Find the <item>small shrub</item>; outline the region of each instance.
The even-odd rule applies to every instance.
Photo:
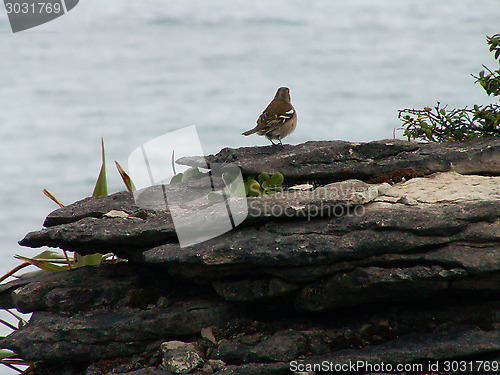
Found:
[[[409,139],[419,139],[433,142],[452,141],[462,141],[474,138],[500,136],[500,105],[496,104],[482,105],[474,105],[470,108],[454,109],[447,109],[447,106],[441,107],[439,101],[434,108],[426,107],[422,109],[407,109],[399,110],[398,118],[403,121],[404,135]],[[500,97],[500,69],[492,70],[483,65],[484,69],[477,76],[473,76],[484,89],[489,96]],[[487,38],[490,52],[494,52],[495,59],[500,63],[500,33]]]

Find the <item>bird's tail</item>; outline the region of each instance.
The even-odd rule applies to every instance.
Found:
[[[247,136],[253,134],[258,131],[257,127],[255,128],[254,128],[250,130],[244,132],[241,134]]]

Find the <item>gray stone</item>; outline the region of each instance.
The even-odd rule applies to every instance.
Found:
[[[224,361],[220,360],[209,359],[208,362],[214,372],[222,370],[226,368],[226,364]]]
[[[165,337],[173,337],[198,334],[202,328],[210,325],[219,326],[235,316],[228,305],[202,300],[190,300],[174,304],[166,310],[156,308],[148,310],[132,308],[95,309],[91,311],[68,316],[50,312],[35,312],[27,325],[11,334],[6,338],[0,340],[0,347],[13,349],[24,358],[30,360],[57,360],[66,359],[74,356],[81,361],[92,359],[108,358],[114,355],[131,355],[142,352],[147,344],[156,342]]]
[[[205,158],[209,163],[216,163],[239,166],[245,174],[273,173],[279,171],[284,175],[286,180],[296,180],[308,182],[319,179],[334,181],[356,178],[363,180],[379,175],[389,175],[400,170],[409,168],[427,175],[436,172],[454,171],[464,174],[500,174],[500,138],[496,138],[480,138],[464,142],[430,143],[409,142],[395,139],[361,143],[338,141],[307,142],[299,145],[286,145],[279,150],[273,146],[259,147],[248,147],[235,149],[225,148],[215,155],[211,155]],[[181,158],[178,163],[197,166],[200,162],[195,158]]]
[[[229,374],[234,375],[286,375],[290,374],[289,367],[289,363],[252,363],[239,366],[228,366],[224,369],[213,374],[216,375],[225,375]]]
[[[395,365],[399,363],[427,363],[431,360],[453,360],[457,358],[462,358],[466,355],[483,355],[500,349],[500,330],[486,331],[471,326],[444,332],[439,332],[426,334],[408,335],[394,340],[389,343],[360,349],[350,349],[338,351],[328,355],[307,359],[303,364],[320,364],[325,361],[336,365],[349,364],[354,358],[361,363],[365,363],[373,365],[382,363]],[[372,372],[368,367],[359,367],[358,372]]]
[[[162,369],[160,369],[153,367],[147,367],[145,368],[125,373],[113,372],[113,374],[120,375],[169,375],[171,374]]]
[[[306,339],[302,334],[289,329],[288,331],[281,331],[264,340],[261,341],[250,350],[249,359],[253,362],[285,362],[290,361],[306,353],[307,344],[306,343]]]
[[[161,346],[163,353],[162,364],[164,368],[176,374],[186,374],[203,365],[204,361],[201,354],[192,344],[179,341],[172,341],[168,342],[164,342]]]
[[[277,278],[266,280],[243,280],[223,282],[224,281],[214,281],[212,284],[219,295],[221,295],[226,301],[254,301],[287,295],[293,292],[299,288],[299,286]]]
[[[309,284],[302,289],[295,302],[297,309],[305,311],[322,311],[342,307],[359,305],[361,300],[365,303],[385,301],[389,299],[401,301],[412,300],[422,300],[436,294],[440,291],[448,290],[448,278],[458,276],[466,272],[461,269],[451,269],[444,273],[445,269],[439,266],[417,266],[405,268],[387,268],[375,267],[357,268],[350,272],[335,275],[325,281]]]
[[[140,259],[141,251],[163,243],[176,242],[175,230],[169,208],[164,205],[156,210],[142,210],[130,199],[124,199],[124,193],[118,193],[108,197],[110,207],[105,206],[106,199],[102,197],[97,200],[86,199],[55,211],[49,215],[45,223],[47,228],[27,234],[19,243],[24,246],[37,247],[45,246],[56,247],[85,254],[114,252],[121,256],[134,260]],[[351,207],[367,203],[377,198],[379,194],[377,185],[370,185],[358,180],[350,180],[319,187],[313,191],[281,192],[256,198],[233,198],[237,199],[245,199],[244,206],[248,213],[246,222],[261,221],[267,218],[307,218],[319,216],[331,216],[340,210],[346,211]],[[209,210],[210,203],[206,195],[204,203],[194,204],[187,209],[183,208],[182,214],[176,207],[176,215],[190,215],[199,209],[208,217],[204,221],[209,232],[217,221],[213,216],[217,211]],[[125,218],[116,215],[108,216],[109,212],[113,212],[117,201],[123,202],[126,206],[121,212],[143,212],[145,216],[138,218],[132,214]],[[164,186],[180,194],[185,191],[181,184]],[[157,190],[161,187],[155,186],[149,190]],[[233,217],[239,213],[232,210]],[[240,216],[244,217],[245,213],[241,211]],[[189,223],[189,216],[185,220]]]
[[[64,272],[45,273],[44,277],[40,277],[15,290],[11,295],[12,299],[12,305],[22,312],[29,312],[45,310],[72,312],[93,307],[102,307],[116,304],[133,291],[137,281],[137,268],[130,264],[122,263],[112,267],[107,266],[79,268]],[[19,285],[16,281],[14,285]],[[109,283],[110,279],[114,282]]]

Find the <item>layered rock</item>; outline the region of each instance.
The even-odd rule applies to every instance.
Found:
[[[38,363],[38,374],[104,374],[108,373],[149,374],[184,373],[284,374],[327,363],[338,369],[357,361],[367,364],[425,364],[437,360],[476,359],[498,362],[500,349],[500,139],[482,139],[465,143],[423,144],[398,141],[386,141],[358,144],[343,142],[310,142],[297,146],[226,149],[208,158],[209,162],[240,166],[244,174],[281,171],[288,189],[295,183],[308,182],[313,190],[289,189],[281,193],[246,200],[247,218],[237,228],[222,235],[188,247],[180,248],[169,207],[138,204],[131,193],[123,192],[106,197],[86,199],[49,214],[44,229],[28,234],[20,243],[31,247],[50,246],[86,254],[112,252],[129,261],[25,277],[0,286],[0,306],[34,313],[29,323],[0,342],[1,347],[11,348],[25,358]],[[151,188],[184,194],[186,189],[197,189],[202,181]],[[210,201],[202,197],[189,207],[210,213]],[[196,166],[197,158],[184,159],[180,162]],[[369,366],[357,370],[370,373]]]

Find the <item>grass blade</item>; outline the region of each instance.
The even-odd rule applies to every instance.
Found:
[[[43,193],[48,197],[62,208],[65,206],[49,191],[50,190],[44,189],[43,189]]]
[[[92,195],[93,197],[106,196],[108,195],[107,183],[106,174],[105,151],[104,143],[103,138],[101,138],[102,162],[100,172]],[[102,259],[102,254],[98,253],[84,256],[75,252],[74,259],[76,267],[79,267],[91,265],[97,265],[101,263]]]
[[[22,260],[31,264],[45,271],[54,271],[56,272],[63,271],[69,268],[69,266],[60,266],[55,264],[51,261],[47,260],[43,260],[31,258],[28,258],[20,255],[16,255],[15,258],[18,259]]]
[[[1,277],[0,278],[0,283],[7,279],[8,277],[12,276],[18,271],[32,264],[28,262],[23,262],[23,263],[17,266],[11,270],[9,271]]]
[[[128,191],[131,192],[135,191],[136,189],[134,184],[131,178],[130,177],[116,160],[115,162],[116,166]]]
[[[92,195],[94,197],[103,196],[107,196],[108,194],[107,185],[106,172],[105,155],[105,151],[103,138],[101,138],[102,154],[102,163],[99,175]]]

